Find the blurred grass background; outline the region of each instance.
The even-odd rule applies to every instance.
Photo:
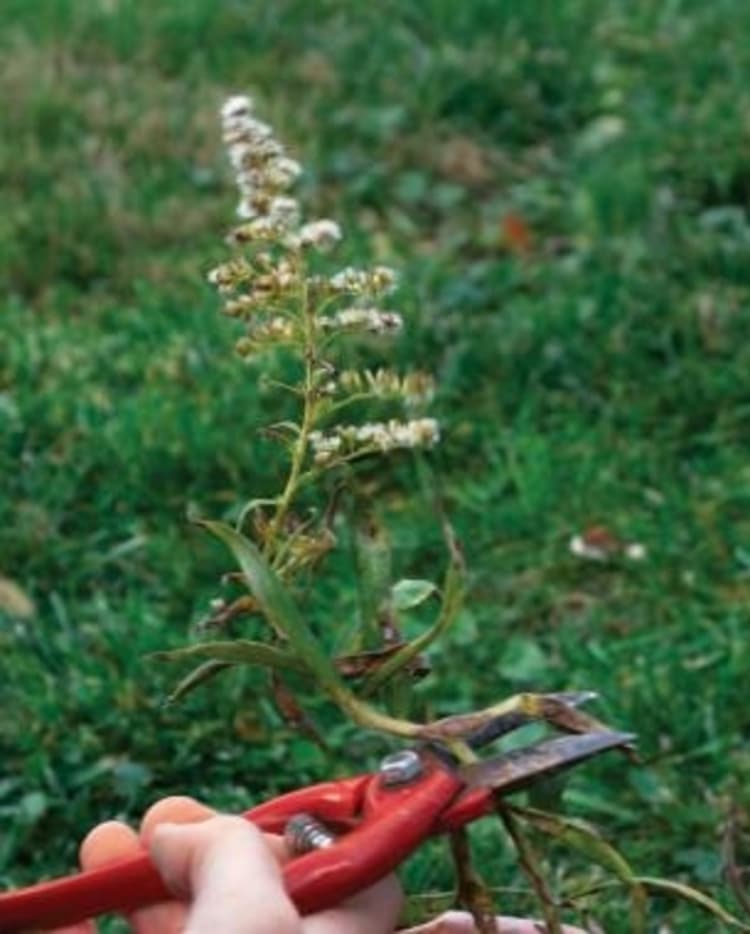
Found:
[[[270,792],[331,774],[331,762],[270,710],[259,675],[235,672],[172,709],[161,706],[177,672],[144,659],[150,650],[184,644],[228,564],[225,554],[184,521],[189,506],[218,518],[249,497],[274,492],[278,453],[254,431],[274,416],[274,396],[231,356],[232,328],[219,315],[204,273],[222,256],[235,198],[218,137],[217,109],[226,93],[247,91],[308,168],[302,191],[311,212],[339,219],[349,232],[338,259],[371,258],[400,267],[408,335],[389,354],[394,366],[418,365],[437,374],[444,442],[436,456],[452,518],[465,544],[474,582],[470,607],[434,659],[436,673],[420,691],[436,712],[465,711],[523,688],[599,690],[601,716],[638,733],[645,766],[635,769],[615,757],[580,770],[564,792],[565,810],[602,826],[641,873],[692,881],[736,908],[721,879],[720,837],[730,800],[750,807],[748,604],[750,600],[750,219],[750,7],[741,0],[580,0],[383,0],[378,4],[292,0],[131,0],[2,0],[0,38],[4,130],[0,143],[0,247],[6,282],[0,351],[0,573],[34,599],[33,614],[0,610],[0,886],[70,868],[77,839],[97,818],[136,817],[153,798],[182,790],[234,809]],[[406,463],[395,462],[385,507],[401,575],[430,576],[439,552],[439,531]],[[592,564],[570,554],[569,537],[596,524],[647,547],[647,561]],[[351,567],[334,561],[309,608],[319,623],[356,606]],[[321,710],[344,773],[384,751],[382,741],[356,735]],[[476,833],[487,875],[500,885],[523,885],[495,827]],[[670,931],[715,931],[707,917],[661,901],[652,913]],[[552,880],[562,888],[600,878],[571,856],[550,849]],[[446,884],[437,851],[409,866],[404,879],[412,891]],[[610,896],[592,912],[608,931],[627,930],[622,901]],[[529,910],[527,899],[506,895],[505,909]]]

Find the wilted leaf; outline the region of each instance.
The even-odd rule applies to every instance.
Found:
[[[4,612],[12,616],[24,619],[32,617],[36,611],[33,601],[18,584],[8,578],[0,577],[0,612]]]
[[[629,887],[631,895],[630,930],[635,933],[646,930],[646,899],[643,887],[622,855],[591,826],[583,821],[556,815],[530,808],[513,808],[512,810],[539,831],[557,840],[561,843],[581,853],[586,857],[609,871]]]
[[[388,660],[404,647],[405,643],[400,643],[378,650],[337,657],[334,663],[339,673],[345,677],[360,677],[375,672]],[[430,666],[426,659],[419,657],[412,660],[407,667],[411,674],[418,677],[426,675],[430,670]]]
[[[245,594],[227,604],[221,603],[217,608],[212,610],[211,614],[199,622],[197,629],[226,629],[232,621],[240,617],[259,612],[258,602],[251,595]]]
[[[314,741],[322,748],[326,748],[325,742],[320,732],[312,719],[303,708],[293,693],[278,675],[274,671],[272,675],[271,684],[274,702],[277,709],[285,721],[293,728]]]
[[[750,931],[750,925],[744,923],[729,912],[713,899],[688,885],[670,880],[650,877],[636,877],[635,881],[650,891],[679,898],[696,905],[708,912],[728,926],[744,931]]]
[[[579,819],[570,818],[530,808],[513,807],[514,812],[541,832],[556,839],[586,856],[628,884],[632,883],[635,877],[631,867],[615,848],[604,839],[593,826]]]
[[[394,607],[398,612],[414,608],[429,598],[438,589],[432,581],[417,579],[402,579],[393,585],[391,592]]]

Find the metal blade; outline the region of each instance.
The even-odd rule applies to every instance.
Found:
[[[633,734],[611,731],[598,732],[560,737],[517,749],[474,765],[462,767],[459,771],[469,787],[475,788],[480,787],[509,792],[526,787],[542,778],[575,765],[605,751],[631,744],[635,738]]]
[[[532,722],[534,722],[534,718],[519,712],[514,712],[502,715],[470,734],[467,741],[471,748],[478,749],[492,742],[496,739]],[[572,708],[576,708],[598,697],[598,693],[591,691],[583,691],[581,692],[565,692],[547,695],[548,698]]]

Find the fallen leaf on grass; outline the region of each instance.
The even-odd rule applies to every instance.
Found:
[[[33,616],[35,612],[35,607],[33,601],[20,586],[8,578],[0,577],[0,612],[4,612],[11,616],[27,619]]]

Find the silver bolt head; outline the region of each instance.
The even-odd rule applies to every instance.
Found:
[[[382,783],[387,786],[392,786],[409,783],[419,777],[423,771],[423,765],[419,754],[413,750],[403,750],[386,756],[381,762],[379,771]]]

